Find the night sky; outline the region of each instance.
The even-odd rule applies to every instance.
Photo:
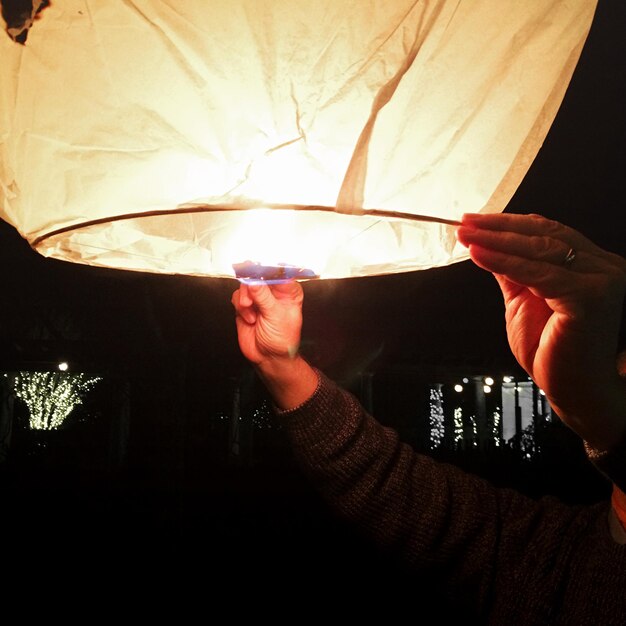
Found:
[[[155,275],[79,266],[39,257],[8,223],[0,222],[0,371],[44,367],[65,358],[76,371],[91,371],[117,379],[136,379],[135,392],[149,388],[154,406],[166,404],[170,415],[229,391],[247,368],[238,351],[230,297],[237,284],[234,280]],[[349,384],[365,369],[376,372],[447,367],[498,373],[516,369],[506,341],[502,301],[495,279],[467,261],[449,267],[388,276],[305,283],[303,352],[330,375]],[[180,457],[164,450],[169,436],[173,446],[192,440],[195,432],[203,442],[211,435],[190,417],[165,419],[162,405],[153,424],[146,416],[133,425],[135,458],[123,479],[88,486],[89,498],[81,489],[81,478],[69,477],[73,488],[65,492],[66,522],[73,515],[105,520],[117,529],[93,556],[100,558],[122,537],[144,538],[139,551],[142,558],[151,553],[151,542],[162,532],[170,543],[182,527],[197,539],[202,522],[219,529],[234,528],[225,540],[236,543],[233,553],[240,563],[252,558],[267,559],[274,548],[282,565],[295,566],[296,558],[289,550],[300,551],[302,557],[320,561],[321,539],[303,546],[298,536],[315,505],[296,475],[289,484],[271,480],[282,473],[278,462],[250,484],[238,468],[227,476],[204,458],[201,444],[187,452],[185,470],[180,468]],[[566,97],[541,151],[506,210],[519,213],[535,212],[569,224],[603,247],[626,256],[626,219],[624,215],[624,175],[626,164],[626,2],[601,0],[592,29]],[[263,527],[277,547],[260,548],[253,531],[236,519],[257,507],[256,528]],[[160,397],[146,381],[184,378],[184,391],[176,398]],[[187,513],[180,522],[180,484],[174,479],[184,473],[195,486],[185,504]],[[360,553],[341,530],[333,529],[334,549],[344,540],[348,559]],[[209,493],[221,512],[218,523],[198,502]],[[86,542],[90,536],[84,529],[76,534],[68,532],[64,539]],[[280,502],[291,520],[269,512]],[[133,500],[140,491],[142,505],[128,506],[123,495]],[[32,492],[51,506],[50,491]],[[197,487],[202,475],[210,476],[211,487]],[[216,554],[222,566],[228,559],[224,546]],[[214,547],[206,541],[197,545],[208,554]],[[151,405],[136,400],[146,415]],[[138,433],[145,437],[138,455]],[[12,495],[23,506],[17,486]],[[113,495],[101,505],[103,491]],[[259,564],[251,570],[263,574]],[[171,481],[163,476],[173,470]],[[95,525],[103,532],[104,521]]]

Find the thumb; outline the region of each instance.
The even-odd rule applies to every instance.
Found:
[[[254,304],[261,313],[267,313],[275,303],[275,299],[268,285],[261,283],[252,283],[248,285],[248,292],[251,299]]]
[[[278,283],[272,286],[272,293],[276,299],[283,300],[290,300],[297,302],[301,300],[303,296],[303,289],[300,283],[295,280],[290,280],[282,283]]]

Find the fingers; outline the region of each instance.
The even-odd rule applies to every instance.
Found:
[[[515,233],[524,237],[537,237],[562,242],[567,249],[573,248],[579,251],[585,251],[592,254],[604,254],[604,251],[583,235],[577,231],[556,221],[534,214],[508,214],[504,213],[478,214],[471,213],[462,215],[462,227],[476,228],[487,231]]]
[[[626,260],[601,248],[573,229],[556,222],[537,215],[493,214],[480,215],[476,214],[465,214],[462,220],[462,224],[457,230],[457,240],[467,247],[477,246],[517,257],[517,261],[542,262],[546,265],[535,267],[535,271],[547,272],[557,268],[586,273],[620,274],[626,272]],[[480,257],[484,263],[486,259],[481,252]]]
[[[614,263],[609,253],[598,254],[592,253],[580,248],[576,248],[568,242],[545,235],[524,235],[513,232],[486,230],[461,226],[457,231],[457,238],[459,242],[468,247],[475,246],[517,257],[519,261],[544,263],[537,270],[546,272],[556,268],[572,271],[594,273],[611,271],[611,267]]]
[[[488,230],[472,227],[462,226],[457,229],[457,238],[459,242],[468,247],[474,244],[482,247],[520,257],[550,263],[554,265],[561,265],[572,247],[569,243],[551,237],[547,235],[523,235],[515,232]],[[582,255],[583,251],[577,251],[577,255]]]
[[[470,248],[470,256],[476,265],[495,274],[497,278],[506,280],[529,288],[538,296],[542,298],[558,298],[570,295],[580,286],[581,276],[568,270],[543,261],[537,261],[472,244]]]
[[[247,285],[241,284],[239,288],[232,294],[231,301],[236,313],[237,319],[237,324],[241,319],[248,324],[252,325],[256,322],[257,316],[257,312],[254,307],[254,304],[249,292]]]
[[[588,299],[622,291],[626,282],[626,260],[600,248],[577,231],[564,225],[537,215],[505,214],[465,214],[456,232],[458,241],[469,248],[471,258],[480,267],[515,284],[527,287],[537,296],[544,298]]]
[[[300,304],[303,298],[303,291],[301,286],[295,279],[290,281],[268,285],[261,283],[253,283],[248,285],[248,293],[254,305],[262,314],[270,312],[277,302]]]
[[[232,294],[231,301],[237,314],[249,324],[255,324],[258,314],[268,314],[278,301],[291,302],[297,305],[301,304],[303,299],[303,290],[301,284],[294,280],[270,285],[262,283],[241,283],[240,287]]]
[[[271,288],[274,296],[278,299],[288,299],[299,300],[303,295],[303,289],[300,283],[294,279],[280,283],[273,284]]]

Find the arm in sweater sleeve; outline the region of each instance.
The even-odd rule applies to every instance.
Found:
[[[496,488],[486,481],[447,464],[418,453],[400,440],[395,430],[383,426],[367,413],[354,396],[334,383],[318,370],[317,384],[312,394],[299,405],[287,410],[276,409],[277,416],[287,433],[297,460],[315,487],[337,512],[387,553],[405,562],[418,574],[459,603],[477,614],[507,612],[499,623],[508,623],[510,610],[514,616],[529,610],[528,598],[539,608],[562,602],[561,585],[596,585],[596,571],[607,577],[606,593],[610,596],[615,572],[622,572],[626,561],[626,550],[611,540],[606,522],[606,502],[591,507],[567,506],[551,496],[535,500],[509,489]],[[590,606],[590,600],[575,589],[567,592],[569,606],[569,594]],[[624,476],[624,463],[616,461],[616,469]]]
[[[550,496],[535,500],[508,489],[497,489],[482,479],[417,453],[399,440],[396,433],[375,421],[352,396],[309,365],[299,353],[303,292],[298,282],[275,285],[243,285],[232,295],[240,348],[265,384],[292,441],[294,452],[313,482],[342,515],[357,524],[378,543],[453,590],[461,590],[478,611],[492,614],[492,623],[508,623],[524,614],[530,623],[580,623],[582,613],[594,615],[594,623],[615,623],[604,618],[625,615],[626,549],[611,539],[607,522],[607,504],[568,507]],[[464,216],[456,235],[477,265],[493,273],[503,293],[509,345],[520,364],[543,391],[563,422],[585,440],[592,461],[622,490],[625,485],[626,383],[616,372],[615,357],[626,279],[626,260],[602,250],[574,230],[536,215],[487,214]],[[555,611],[561,611],[561,621],[554,621]],[[576,259],[564,266],[563,258]]]

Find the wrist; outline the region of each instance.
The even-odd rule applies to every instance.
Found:
[[[282,410],[292,409],[306,402],[314,393],[318,385],[318,374],[299,353],[293,356],[272,357],[255,364],[255,370],[270,394],[275,405]]]
[[[611,450],[622,442],[626,437],[626,379],[615,375],[609,384],[599,382],[595,384],[586,396],[584,403],[579,401],[569,406],[564,406],[556,402],[550,402],[562,421],[566,424],[595,449],[599,451]]]
[[[626,495],[617,485],[613,484],[611,500],[611,507],[609,519],[609,523],[612,536],[619,544],[626,544]]]

